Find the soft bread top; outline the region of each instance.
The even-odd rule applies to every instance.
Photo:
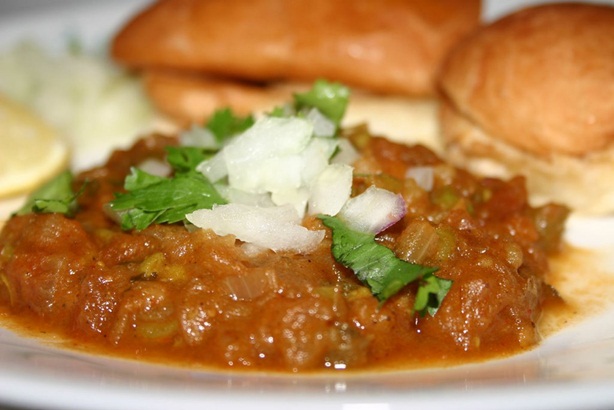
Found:
[[[112,55],[118,61],[133,68],[163,68],[186,69],[257,81],[285,80],[308,81],[323,78],[378,92],[411,95],[428,95],[433,93],[435,73],[441,61],[452,45],[478,25],[481,11],[479,0],[262,0],[160,0],[130,20],[117,35],[112,43]]]
[[[604,5],[572,4],[568,3],[538,6],[522,10],[482,28],[459,44],[450,55],[442,70],[440,80],[442,92],[457,111],[492,137],[531,153],[546,156],[551,153],[578,156],[604,149],[614,142],[614,7]]]

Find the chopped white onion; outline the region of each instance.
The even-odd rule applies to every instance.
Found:
[[[231,203],[237,203],[255,206],[266,207],[275,206],[269,194],[255,194],[235,189],[225,184],[216,184],[215,187],[222,197]]]
[[[198,227],[212,230],[217,234],[222,236],[231,234],[243,241],[277,251],[294,251],[300,253],[308,253],[314,249],[324,237],[324,231],[311,231],[301,225],[301,219],[292,206],[260,207],[238,204],[226,204],[207,209],[198,210],[185,216],[191,223]]]
[[[143,171],[156,176],[165,177],[170,175],[172,171],[171,167],[168,163],[158,159],[150,158],[143,161],[137,165],[137,168]]]
[[[202,148],[215,150],[220,148],[220,145],[215,138],[214,134],[208,129],[204,127],[196,125],[192,125],[192,127],[185,131],[180,134],[180,144],[187,146],[194,146]]]
[[[402,196],[386,190],[371,185],[366,191],[359,195],[348,200],[339,213],[339,217],[352,229],[362,232],[369,233],[378,233],[397,222],[405,215],[406,211],[405,202]]]
[[[296,210],[298,215],[302,218],[304,216],[305,212],[310,193],[306,187],[302,187],[297,189],[291,189],[284,191],[273,192],[270,197],[273,203],[278,206],[289,205],[293,206]]]
[[[232,299],[237,300],[253,300],[263,295],[263,294],[273,292],[277,287],[277,282],[274,270],[255,269],[248,274],[226,275],[222,280],[228,291]]]
[[[405,177],[413,179],[421,188],[427,191],[431,191],[433,187],[434,181],[434,170],[432,166],[415,166],[407,169]]]
[[[335,156],[331,159],[331,163],[338,163],[351,165],[358,159],[360,155],[356,149],[349,140],[341,137],[338,141],[338,151]]]
[[[271,193],[285,191],[292,189],[298,189],[302,184],[302,172],[303,164],[299,155],[293,155],[268,158],[264,158],[241,166],[244,168],[238,167],[236,163],[226,162],[229,169],[229,183],[232,187],[253,193]]]
[[[314,131],[314,135],[317,137],[333,137],[336,130],[336,126],[334,122],[324,115],[317,109],[313,107],[308,113],[306,118],[313,123]]]
[[[267,248],[250,243],[245,243],[241,244],[241,249],[246,256],[251,257],[255,257],[268,250]]]
[[[309,213],[313,215],[320,213],[333,216],[338,213],[350,197],[352,184],[353,168],[345,164],[329,164],[318,177],[311,188],[311,195],[309,199]]]
[[[302,167],[301,174],[302,182],[306,185],[310,185],[328,165],[332,156],[337,148],[337,140],[329,138],[313,138],[309,144],[301,154]]]
[[[221,151],[214,156],[204,161],[197,166],[196,170],[200,172],[210,181],[214,183],[219,181],[228,175],[228,171],[227,169],[223,151]]]
[[[200,164],[197,169],[213,182],[219,182],[228,176],[228,185],[234,192],[243,191],[246,197],[253,195],[270,195],[272,202],[277,205],[289,204],[296,208],[300,217],[304,216],[307,202],[310,196],[309,190],[318,176],[329,164],[330,159],[337,148],[337,139],[314,136],[314,128],[310,121],[298,118],[263,117],[244,133],[237,136],[216,155]]]
[[[228,171],[229,182],[233,187],[254,193],[269,192],[286,189],[291,187],[296,188],[300,186],[302,166],[300,162],[300,154],[308,145],[313,133],[313,127],[308,121],[297,118],[264,117],[256,122],[253,126],[230,142],[222,151]]]
[[[297,154],[306,147],[313,134],[313,126],[306,120],[295,117],[288,118],[270,117],[262,117],[251,127],[231,141],[224,149],[227,161],[240,163],[267,158]]]

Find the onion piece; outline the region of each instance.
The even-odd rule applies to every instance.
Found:
[[[297,213],[301,218],[304,216],[306,208],[310,193],[308,189],[304,187],[296,189],[291,189],[284,191],[273,192],[270,197],[273,204],[279,206],[288,205],[292,205],[296,209]]]
[[[405,177],[413,179],[417,184],[420,187],[429,193],[433,189],[434,181],[434,168],[431,166],[417,166],[409,168],[406,172]]]
[[[306,117],[308,120],[312,122],[314,129],[314,135],[317,137],[333,137],[336,131],[336,124],[327,117],[321,113],[318,109],[312,108],[308,113]]]
[[[215,184],[215,187],[222,197],[231,203],[237,203],[262,207],[266,207],[275,206],[269,194],[255,194],[235,189],[225,184]]]
[[[148,158],[138,164],[137,168],[152,175],[163,177],[169,176],[172,172],[172,168],[167,162],[154,158]]]
[[[194,146],[207,149],[216,150],[221,148],[214,135],[210,130],[204,127],[197,125],[193,125],[190,129],[183,131],[179,136],[181,145],[188,146]]]
[[[303,184],[310,185],[328,165],[338,146],[336,139],[328,138],[316,138],[314,137],[309,144],[301,154],[302,168],[301,175]]]
[[[248,274],[228,275],[222,279],[223,283],[228,290],[231,298],[234,300],[253,300],[265,294],[274,292],[277,288],[277,280],[274,270],[255,269]]]
[[[323,230],[311,231],[301,225],[301,219],[295,209],[290,205],[271,207],[259,207],[233,203],[215,206],[211,209],[201,209],[186,215],[187,220],[199,228],[210,229],[220,236],[232,234],[242,241],[252,243],[276,251],[294,251],[298,253],[309,253],[321,242],[325,234]]]
[[[296,118],[264,117],[256,122],[253,126],[232,140],[221,152],[224,157],[228,171],[229,184],[235,188],[254,193],[270,192],[287,189],[291,187],[298,188],[301,181],[300,174],[302,170],[300,155],[310,142],[313,132],[313,126],[307,120]]]
[[[338,152],[331,158],[331,163],[338,163],[351,165],[361,156],[357,150],[348,139],[344,138],[339,138],[337,141]]]
[[[313,215],[318,214],[324,214],[333,216],[338,213],[350,197],[352,185],[353,169],[351,166],[343,164],[331,164],[325,168],[323,172],[317,178],[311,189],[311,193],[308,204],[309,213]]]
[[[382,231],[400,220],[406,213],[406,205],[403,197],[390,191],[372,186],[361,194],[348,200],[339,213],[339,217],[346,223],[349,228],[360,232],[376,234]]]
[[[217,153],[216,155],[200,163],[196,168],[197,171],[202,173],[207,179],[213,183],[215,183],[226,177],[228,174],[228,170],[226,166],[226,162],[222,151]]]

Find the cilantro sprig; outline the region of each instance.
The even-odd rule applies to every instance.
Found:
[[[297,112],[314,108],[318,109],[325,116],[338,126],[340,125],[348,105],[350,92],[348,88],[341,84],[337,83],[333,83],[323,80],[317,80],[310,90],[304,93],[298,93],[294,95],[294,105]]]
[[[217,110],[209,119],[205,125],[205,128],[209,130],[213,134],[216,141],[220,146],[227,140],[251,127],[255,121],[253,116],[249,115],[244,117],[238,116],[229,108],[222,108],[224,109]]]
[[[452,281],[440,278],[434,275],[438,268],[410,263],[396,257],[393,251],[386,247],[377,243],[373,234],[359,232],[348,228],[339,218],[325,215],[318,216],[325,225],[332,230],[332,252],[335,259],[348,268],[352,269],[360,281],[367,285],[378,300],[384,302],[412,282],[418,282],[418,290],[413,308],[416,313],[423,316],[427,314],[434,315],[437,311],[451,286]]]
[[[194,168],[208,156],[203,150],[192,147],[167,147],[167,160],[174,170],[174,175],[170,177],[162,177],[150,174],[137,168],[132,168],[124,183],[125,193],[117,193],[115,199],[109,203],[109,208],[119,216],[122,229],[127,230],[131,229],[142,230],[154,223],[174,223],[184,221],[185,215],[197,209],[208,209],[217,204],[223,204],[227,201],[221,196],[213,185],[200,173]]]
[[[68,170],[61,173],[40,187],[29,196],[25,203],[15,214],[20,215],[31,213],[59,213],[72,216],[77,208],[76,200],[81,193],[82,189],[77,192],[73,191],[73,174]]]

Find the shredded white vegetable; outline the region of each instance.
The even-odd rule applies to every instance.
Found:
[[[26,105],[68,138],[76,154],[93,151],[107,152],[109,147],[128,144],[143,131],[148,129],[153,121],[153,111],[138,81],[111,63],[106,57],[89,53],[66,53],[53,54],[32,42],[22,42],[0,55],[0,92],[12,99]]]

